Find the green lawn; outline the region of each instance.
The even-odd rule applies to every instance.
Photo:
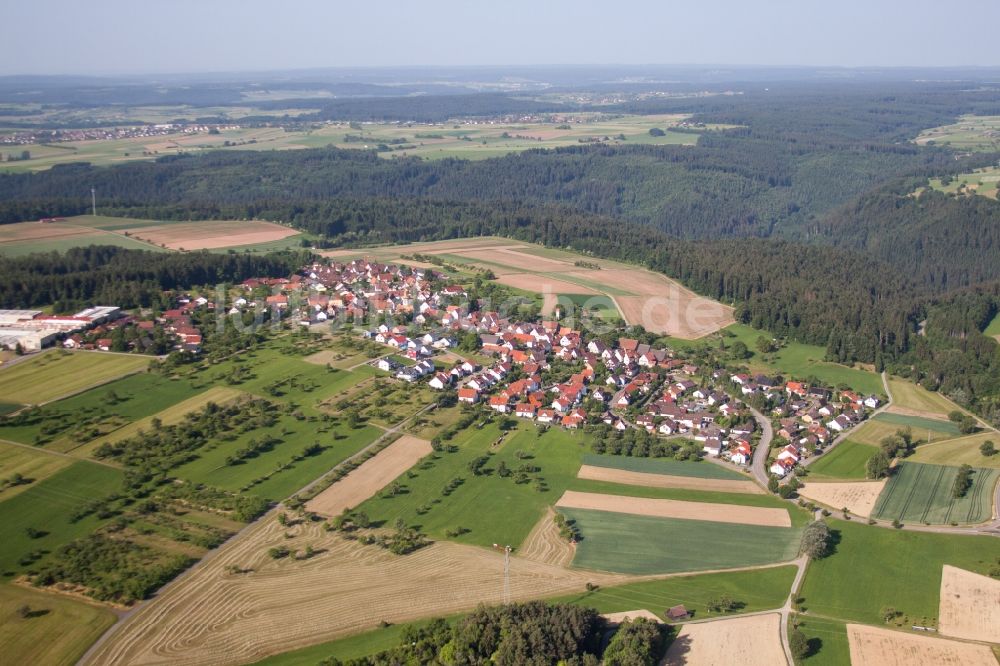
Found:
[[[866,472],[866,463],[877,451],[876,447],[847,440],[838,444],[833,450],[823,455],[814,463],[808,466],[810,476],[820,476],[841,479],[864,479]]]
[[[140,371],[148,367],[152,357],[137,355],[128,355],[93,352],[67,352],[63,350],[51,350],[0,370],[0,395],[7,401],[36,404],[91,387],[124,375]]]
[[[844,622],[798,614],[793,616],[800,624],[799,628],[809,641],[810,652],[807,657],[796,661],[797,666],[846,666],[850,664],[849,643]]]
[[[788,596],[796,570],[794,566],[780,566],[753,571],[696,574],[611,587],[601,587],[595,591],[561,597],[550,601],[576,604],[597,609],[601,614],[643,609],[649,610],[665,620],[665,611],[673,606],[683,603],[695,619],[702,619],[720,614],[708,611],[706,605],[711,599],[724,595],[744,604],[739,612],[756,612],[780,607]]]
[[[711,479],[746,480],[746,476],[718,465],[702,461],[698,462],[684,461],[662,458],[641,458],[622,456],[588,454],[584,456],[582,462],[587,465],[619,469],[631,471],[677,476],[692,477]]]
[[[740,524],[690,520],[658,518],[599,511],[560,508],[560,512],[576,522],[583,537],[577,546],[573,564],[578,567],[635,574],[652,574],[740,567],[791,560],[797,555],[800,539],[800,530],[796,528],[749,526]]]
[[[19,560],[30,552],[39,551],[52,552],[69,541],[90,533],[101,521],[91,515],[74,523],[69,520],[71,512],[91,500],[107,496],[119,490],[123,474],[117,470],[92,463],[80,461],[75,463],[13,497],[0,502],[0,540],[4,545],[0,552],[0,574],[21,572],[26,565],[19,564]],[[31,538],[25,533],[28,527],[48,533],[38,538]]]
[[[942,564],[947,564],[985,574],[1000,556],[1000,543],[992,536],[959,536],[889,529],[867,525],[854,521],[828,520],[839,541],[832,555],[810,563],[800,594],[805,600],[804,605],[810,613],[851,621],[881,625],[880,609],[891,606],[906,614],[913,622],[936,627]]]
[[[873,518],[888,520],[897,519],[904,523],[915,522],[936,524],[961,523],[978,523],[989,519],[992,515],[994,490],[999,472],[995,469],[974,468],[972,476],[972,486],[963,497],[955,499],[952,495],[952,489],[959,467],[906,462],[898,465],[879,497],[872,514]]]
[[[33,483],[40,482],[72,464],[72,460],[65,457],[53,455],[46,452],[0,442],[0,480],[9,478],[16,474],[20,474]],[[9,487],[0,490],[0,501],[8,499],[27,490],[31,483]]]
[[[7,584],[0,586],[0,655],[4,664],[34,664],[50,666],[70,666],[76,663],[93,642],[116,621],[115,615],[108,609],[57,594],[45,593],[19,586]],[[26,618],[20,617],[16,610],[26,604],[36,615]]]

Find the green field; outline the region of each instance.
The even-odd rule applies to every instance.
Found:
[[[866,474],[866,463],[877,451],[876,447],[849,440],[840,443],[829,452],[824,454],[814,463],[808,466],[809,476],[819,476],[840,479],[864,479]]]
[[[582,462],[587,465],[619,469],[631,471],[668,475],[712,479],[745,480],[746,476],[737,472],[718,465],[705,462],[678,461],[671,459],[649,458],[641,458],[621,456],[588,454],[583,457]]]
[[[958,467],[905,462],[898,465],[879,497],[871,516],[878,519],[937,524],[960,523],[978,523],[989,519],[992,515],[994,490],[999,473],[996,469],[974,468],[972,478],[972,486],[961,499],[952,498],[953,483],[958,472]]]
[[[895,406],[931,414],[946,415],[955,410],[965,413],[963,409],[947,398],[939,393],[930,391],[914,383],[896,378],[889,378],[889,385],[893,398],[893,405]]]
[[[1000,449],[1000,433],[992,430],[967,436],[919,446],[916,451],[908,460],[914,462],[954,465],[968,464],[973,467],[979,467],[1000,468],[1000,453],[985,457],[980,450],[981,444],[986,441],[992,441],[996,447]]]
[[[573,565],[584,568],[635,574],[653,574],[742,567],[791,560],[797,555],[800,539],[800,529],[794,528],[766,527],[704,521],[647,517],[600,511],[560,508],[560,512],[575,520],[583,538],[577,545]]]
[[[764,355],[756,349],[756,343],[759,337],[772,338],[771,334],[742,324],[733,324],[723,329],[734,336],[725,338],[728,348],[737,340],[744,342],[752,356],[745,362],[752,370],[764,372],[777,372],[782,374],[788,379],[803,379],[813,377],[830,386],[845,384],[864,394],[884,395],[884,388],[878,373],[824,361],[825,350],[821,347],[794,342],[788,342],[776,352]]]
[[[853,441],[872,446],[877,446],[886,437],[892,436],[909,426],[914,441],[919,445],[924,443],[953,438],[959,433],[956,425],[950,422],[933,419],[883,412],[874,416],[852,432],[850,436]]]
[[[793,616],[794,620],[800,623],[799,628],[809,641],[810,649],[809,657],[795,661],[797,665],[806,666],[845,666],[850,664],[849,644],[846,629],[846,624],[842,622],[800,614]]]
[[[970,172],[952,175],[947,185],[942,178],[933,178],[929,179],[930,188],[942,192],[969,195],[979,195],[997,199],[998,195],[998,184],[1000,184],[1000,168],[993,166],[976,169]]]
[[[0,396],[9,401],[14,401],[24,404],[38,404],[100,384],[124,375],[141,371],[147,367],[152,359],[148,356],[116,354],[97,352],[69,352],[62,350],[52,350],[37,355],[0,370]]]
[[[75,463],[13,497],[0,502],[0,541],[5,545],[0,551],[0,573],[7,575],[22,571],[27,564],[18,563],[28,553],[39,551],[50,553],[72,540],[90,533],[102,522],[92,515],[72,523],[69,516],[74,510],[94,499],[105,497],[119,490],[122,476],[120,471],[101,465],[82,461]],[[25,533],[30,527],[47,533],[43,536],[33,539]]]
[[[957,150],[968,151],[1000,151],[1000,116],[990,116],[962,115],[956,123],[929,129],[922,131],[915,141],[920,144],[946,146]]]
[[[947,564],[985,574],[1000,556],[1000,546],[994,536],[960,536],[890,529],[865,525],[854,521],[828,520],[838,540],[834,554],[810,563],[800,594],[808,613],[881,626],[880,609],[890,606],[906,614],[913,623],[936,627],[942,564]]]
[[[42,592],[14,585],[0,585],[0,659],[7,664],[35,664],[49,666],[70,666],[76,663],[93,642],[116,621],[115,615],[108,609],[60,595]],[[16,610],[26,604],[34,614],[26,618],[20,617]]]
[[[11,444],[0,442],[0,480],[7,479],[16,474],[21,474],[29,483],[0,489],[0,501],[8,499],[27,490],[31,483],[40,482],[72,464],[73,460],[63,457]]]
[[[33,417],[21,425],[0,423],[0,438],[30,444],[45,438],[44,446],[58,450],[69,450],[78,444],[81,429],[75,425],[78,419],[85,418],[104,432],[120,428],[126,424],[148,418],[196,395],[198,391],[188,381],[169,378],[151,373],[140,373],[129,376],[77,394],[69,398],[41,407]],[[55,424],[60,426],[64,423],[72,424],[71,428],[48,437],[41,434],[44,429],[47,433]]]

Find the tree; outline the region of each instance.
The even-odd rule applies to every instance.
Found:
[[[789,646],[792,654],[795,659],[802,659],[809,656],[810,650],[809,641],[803,632],[797,628],[792,628],[789,633]]]
[[[771,475],[768,480],[767,487],[770,493],[777,493],[780,487],[779,482],[777,476]]]
[[[884,478],[889,473],[889,460],[884,451],[879,450],[870,458],[866,464],[866,477],[870,479],[877,479]]]
[[[814,521],[805,528],[802,538],[800,552],[806,555],[811,559],[821,559],[829,554],[832,544],[832,535],[828,525],[822,521]]]
[[[755,342],[755,346],[757,350],[761,353],[769,353],[774,351],[774,342],[763,336],[759,336]]]
[[[962,434],[971,434],[977,430],[977,421],[973,416],[965,415],[958,424],[959,429]]]
[[[741,341],[736,341],[733,345],[730,352],[733,359],[740,360],[746,359],[750,354],[748,349],[745,343]]]
[[[992,440],[985,440],[980,447],[980,451],[983,456],[988,457],[995,455],[997,451],[994,444]]]
[[[660,137],[665,136],[665,131],[662,129],[654,127],[649,129],[649,135],[655,137]]]
[[[663,634],[659,624],[644,618],[638,618],[632,621],[627,620],[621,624],[605,650],[603,657],[605,666],[655,666],[661,656],[663,641]]]

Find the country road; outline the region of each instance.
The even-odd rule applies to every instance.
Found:
[[[773,429],[770,420],[754,408],[749,408],[762,432],[762,436],[754,452],[752,460],[752,472],[755,479],[762,487],[766,488],[769,479],[769,475],[767,469],[767,463],[770,447],[773,437]]]

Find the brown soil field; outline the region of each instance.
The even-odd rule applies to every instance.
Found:
[[[402,623],[429,616],[443,616],[473,609],[479,603],[495,604],[502,601],[504,560],[501,552],[444,542],[436,543],[406,556],[395,556],[376,546],[365,546],[330,533],[316,523],[303,523],[287,529],[278,524],[273,511],[127,617],[85,663],[104,666],[141,664],[145,665],[228,666],[254,662],[264,657],[376,628],[380,622]],[[619,585],[633,580],[627,576],[565,569],[513,556],[510,565],[511,599],[519,601],[584,591],[587,581],[606,586]],[[301,552],[308,544],[320,552],[308,560],[272,559],[266,551],[279,545]],[[226,572],[232,566],[251,571],[240,575]]]
[[[358,506],[412,467],[415,463],[433,450],[429,441],[411,436],[405,435],[362,464],[342,479],[323,491],[307,503],[307,509],[327,517],[339,515],[345,509]]]
[[[516,288],[539,293],[566,294],[591,294],[598,295],[600,292],[590,288],[561,280],[548,276],[529,273],[513,273],[500,276],[495,282]]]
[[[126,231],[131,235],[139,239],[176,250],[182,249],[188,250],[212,249],[233,246],[248,245],[275,241],[299,234],[297,230],[264,221],[201,221],[203,222],[179,223],[132,228]]]
[[[989,647],[862,625],[848,624],[847,629],[852,664],[882,666],[996,666],[997,662]]]
[[[764,494],[763,490],[752,481],[745,481],[676,476],[652,473],[637,472],[596,466],[582,465],[578,473],[578,478],[582,479],[608,482],[647,487],[688,489],[692,490],[756,494]]]
[[[573,269],[573,265],[568,262],[550,259],[517,251],[517,246],[504,247],[498,246],[485,249],[460,249],[450,250],[448,254],[455,254],[467,257],[471,260],[500,264],[522,271],[551,272],[566,272]]]
[[[601,614],[609,623],[618,624],[626,620],[632,620],[642,618],[657,622],[662,622],[662,618],[658,617],[655,613],[645,609],[633,610],[613,613]]]
[[[885,486],[887,478],[880,481],[854,482],[807,482],[797,491],[800,495],[808,499],[821,503],[834,509],[848,508],[852,514],[869,518],[879,495]]]
[[[554,521],[555,511],[548,507],[545,514],[539,521],[517,551],[519,557],[534,561],[561,567],[569,567],[576,552],[574,546],[560,536],[559,529]]]
[[[717,620],[701,623],[685,623],[670,646],[662,663],[667,666],[724,666],[732,664],[743,666],[773,666],[786,663],[780,636],[780,616],[776,613]]]
[[[90,228],[58,223],[22,222],[10,224],[0,225],[0,242],[13,242],[44,239],[69,238],[76,238],[90,236],[100,237],[103,233]]]
[[[555,505],[559,507],[585,509],[666,518],[674,518],[764,526],[791,527],[791,521],[787,510],[782,508],[767,508],[715,503],[633,497],[583,492],[567,490]]]
[[[731,324],[735,321],[730,307],[711,300],[677,291],[668,290],[664,296],[615,296],[614,300],[628,324],[642,324],[649,331],[686,339],[697,339],[714,332]]]
[[[894,413],[902,415],[918,417],[947,422],[949,421],[947,415],[903,407],[893,404],[885,410],[890,413]]]
[[[940,592],[939,623],[938,627],[940,634],[958,638],[996,643],[1000,643],[1000,581],[983,575],[977,574],[944,564]]]

